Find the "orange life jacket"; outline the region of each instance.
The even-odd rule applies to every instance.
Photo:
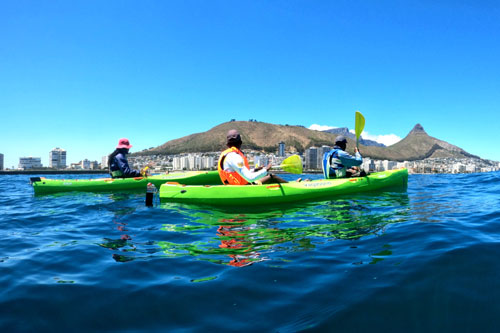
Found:
[[[219,175],[223,183],[227,185],[245,185],[249,183],[239,174],[235,171],[224,171],[223,166],[224,160],[227,154],[231,152],[234,152],[238,154],[243,158],[245,166],[249,169],[249,164],[247,159],[244,155],[239,149],[235,147],[231,147],[222,152],[219,158],[218,163],[218,169]]]

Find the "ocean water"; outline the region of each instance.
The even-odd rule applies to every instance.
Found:
[[[143,193],[92,194],[80,193],[34,196],[27,175],[0,176],[0,327],[2,332],[29,331],[51,331],[274,332],[320,331],[325,332],[499,332],[500,304],[500,172],[464,175],[410,175],[407,191],[367,193],[317,202],[256,211],[220,210],[168,203],[145,208]]]

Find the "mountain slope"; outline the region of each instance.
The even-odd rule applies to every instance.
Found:
[[[462,149],[458,147],[428,135],[420,124],[417,124],[404,139],[389,147],[388,150],[396,152],[405,160],[419,160],[427,158],[443,158],[447,157],[464,158],[468,157],[473,158],[479,158],[479,157],[468,153]]]
[[[243,143],[242,150],[249,149],[276,153],[279,142],[283,141],[288,152],[297,152],[302,153],[311,146],[319,147],[323,145],[333,146],[334,140],[337,134],[311,130],[301,126],[278,125],[253,121],[231,121],[219,125],[205,132],[192,134],[181,138],[169,141],[155,148],[135,153],[139,155],[150,154],[173,154],[203,152],[214,152],[221,151],[226,148],[225,141],[227,132],[231,129],[235,129],[239,131],[242,137]],[[431,157],[449,157],[464,158],[468,157],[479,158],[458,147],[428,135],[420,124],[417,124],[404,139],[393,145],[386,147],[360,145],[360,149],[363,156],[375,159],[400,161],[411,160],[419,160]],[[347,152],[353,153],[355,140],[347,136],[348,144]]]
[[[238,121],[231,121],[219,125],[205,132],[193,134],[185,137],[169,141],[155,148],[140,153],[152,153],[173,154],[195,152],[207,152],[220,151],[225,149],[226,134],[231,129],[235,129],[239,131],[242,137],[243,143],[242,149],[248,149],[261,150],[269,152],[275,152],[280,141],[284,142],[288,151],[297,152],[303,152],[306,148],[316,145],[331,145],[335,135],[317,131],[313,131],[300,126],[278,125],[260,122]]]

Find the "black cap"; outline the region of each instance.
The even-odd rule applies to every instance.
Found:
[[[338,136],[337,136],[335,140],[335,144],[347,144],[347,140],[344,136],[340,135]]]

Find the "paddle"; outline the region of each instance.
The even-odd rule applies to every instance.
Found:
[[[356,146],[359,150],[359,138],[364,128],[365,124],[365,119],[363,115],[358,111],[356,111],[355,116],[355,128],[356,142]]]
[[[288,157],[284,160],[283,161],[280,166],[273,166],[273,169],[277,167],[282,169],[283,171],[294,174],[302,174],[303,168],[302,161],[299,155],[293,155]]]

